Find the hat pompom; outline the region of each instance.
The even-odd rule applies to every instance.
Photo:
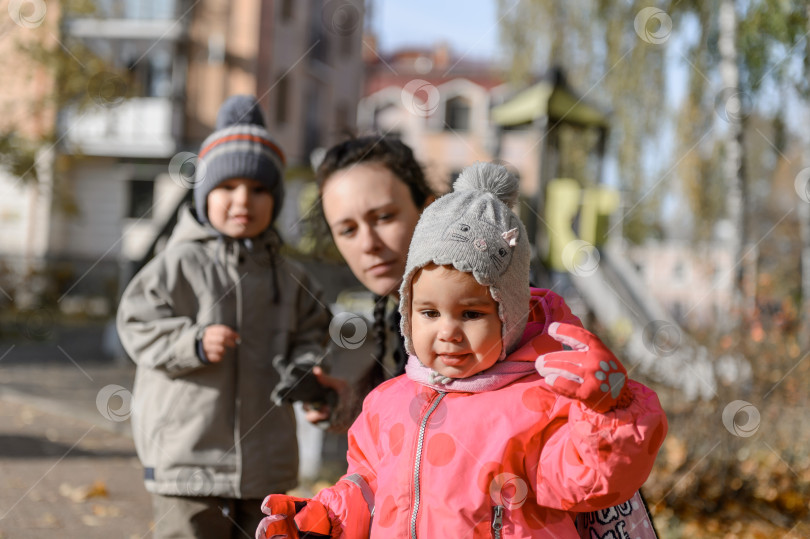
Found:
[[[455,192],[470,190],[484,191],[491,193],[510,208],[514,206],[518,199],[519,191],[519,180],[503,166],[493,163],[477,162],[472,165],[463,169],[453,186]]]
[[[265,126],[264,119],[258,102],[253,96],[247,95],[235,95],[228,98],[221,107],[218,114],[216,124],[216,131],[231,126],[249,124]]]

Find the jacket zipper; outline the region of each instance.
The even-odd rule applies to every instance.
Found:
[[[503,516],[504,506],[498,505],[493,507],[492,528],[493,533],[492,534],[493,539],[502,539],[501,531],[503,527]]]
[[[416,539],[416,525],[420,501],[420,481],[421,458],[424,441],[424,437],[427,426],[427,421],[446,393],[442,392],[438,392],[438,396],[423,417],[420,424],[418,440],[414,463],[414,505],[412,511],[410,522],[411,539]]]

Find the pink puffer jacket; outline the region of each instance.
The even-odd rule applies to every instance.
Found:
[[[382,538],[488,537],[579,538],[574,523],[575,513],[606,508],[629,499],[646,480],[667,430],[666,418],[655,393],[639,383],[628,381],[633,398],[629,406],[600,415],[571,399],[552,393],[537,374],[530,374],[502,388],[479,393],[441,392],[402,376],[382,384],[366,398],[363,411],[349,432],[348,473],[338,484],[319,493],[315,499],[326,505],[332,524],[332,537],[369,537]],[[549,323],[556,321],[579,324],[561,298],[548,290],[533,290],[532,313],[522,345],[507,361],[534,361],[539,354],[562,349],[547,333]]]

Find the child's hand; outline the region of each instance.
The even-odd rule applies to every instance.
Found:
[[[239,335],[234,330],[227,326],[223,325],[210,325],[205,328],[201,341],[204,353],[209,362],[214,363],[220,362],[224,357],[227,348],[235,348],[239,339]]]
[[[302,535],[306,537],[330,537],[331,531],[331,522],[328,517],[326,507],[320,502],[305,498],[301,498],[280,494],[273,494],[266,497],[262,503],[261,508],[262,512],[267,515],[260,523],[255,534],[255,539],[298,539]]]
[[[555,322],[549,326],[549,335],[567,348],[562,351],[553,352],[539,356],[535,363],[537,371],[544,377],[546,382],[555,392],[581,401],[593,410],[604,412],[627,405],[631,397],[626,387],[627,372],[620,362],[598,337],[584,329],[574,325]]]

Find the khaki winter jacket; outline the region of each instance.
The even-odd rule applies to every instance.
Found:
[[[166,249],[142,269],[129,284],[118,307],[117,326],[123,346],[137,365],[132,420],[136,449],[145,469],[146,488],[151,492],[166,495],[260,498],[269,492],[283,493],[297,485],[298,457],[295,420],[290,404],[274,405],[269,395],[280,379],[273,360],[312,366],[323,358],[330,316],[320,297],[320,290],[300,267],[278,255],[272,230],[250,243],[225,237],[197,221],[190,208],[184,207]],[[240,335],[240,343],[217,364],[200,360],[197,343],[207,325],[226,324]]]

